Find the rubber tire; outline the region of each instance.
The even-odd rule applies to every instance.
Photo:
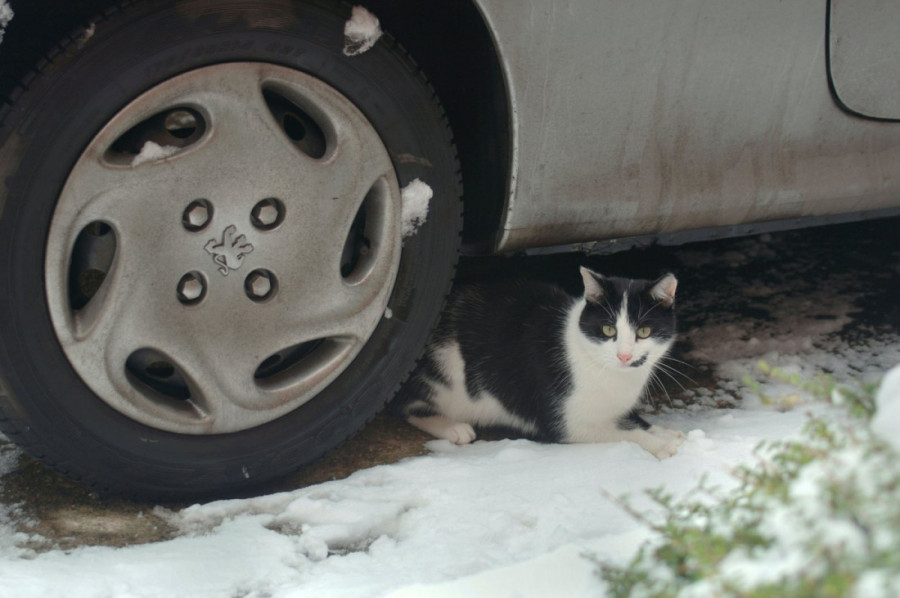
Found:
[[[0,222],[0,429],[28,452],[66,474],[102,491],[158,499],[179,499],[229,495],[285,475],[318,458],[356,432],[384,406],[412,370],[439,315],[455,271],[461,230],[461,181],[451,134],[433,91],[408,55],[387,35],[365,54],[349,58],[342,54],[344,26],[350,7],[310,2],[190,0],[140,3],[118,9],[97,22],[92,36],[66,47],[14,93],[0,130]],[[47,307],[43,280],[46,237],[56,201],[70,170],[95,133],[120,109],[145,90],[191,69],[231,61],[262,61],[298,69],[322,79],[348,97],[371,121],[393,158],[401,187],[418,177],[434,189],[427,223],[404,243],[398,276],[389,305],[394,317],[383,319],[362,351],[344,373],[310,402],[271,423],[227,435],[185,435],[161,431],[130,420],[94,395],[69,364],[54,333]],[[421,158],[397,160],[397,155]]]

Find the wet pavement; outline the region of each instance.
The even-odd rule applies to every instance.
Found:
[[[784,327],[815,331],[817,338],[848,344],[865,343],[870,336],[900,335],[900,218],[737,239],[699,243],[678,247],[651,247],[608,256],[559,255],[503,258],[466,258],[460,263],[459,283],[510,277],[529,277],[557,282],[572,292],[579,292],[578,266],[584,264],[606,274],[636,277],[655,277],[670,270],[679,277],[679,325],[682,335],[673,352],[679,372],[653,391],[648,409],[656,405],[680,408],[703,396],[710,397],[717,384],[714,367],[705,357],[704,342],[712,335],[732,335],[736,353],[766,342],[786,352],[804,349],[802,336],[794,347]],[[19,531],[31,537],[26,543],[37,550],[92,545],[120,546],[164,540],[174,534],[153,504],[98,496],[4,443],[0,445],[0,457],[18,459],[14,469],[0,480],[0,501]],[[350,475],[354,471],[426,453],[427,436],[399,420],[380,415],[354,438],[322,460],[279,483],[256,491],[260,493],[288,490]],[[796,312],[792,320],[772,322],[771,310],[776,304],[782,314]],[[169,504],[169,510],[187,505]]]

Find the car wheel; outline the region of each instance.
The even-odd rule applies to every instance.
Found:
[[[385,36],[365,54],[343,55],[343,29],[350,10],[326,3],[192,1],[139,3],[107,16],[45,63],[13,94],[0,131],[0,299],[0,407],[4,432],[36,456],[102,490],[166,498],[228,493],[284,475],[315,459],[357,431],[391,398],[420,356],[453,278],[461,224],[461,188],[451,135],[430,86],[400,46]],[[402,190],[419,178],[432,194],[425,224],[404,231]]]

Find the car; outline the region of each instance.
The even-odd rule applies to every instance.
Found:
[[[880,57],[898,55],[898,5],[889,2],[645,1],[372,0],[363,7],[322,0],[147,0],[134,2],[9,0],[15,16],[7,23],[0,56],[0,429],[37,458],[101,491],[170,499],[234,494],[285,475],[314,460],[358,431],[398,392],[420,358],[452,285],[458,256],[561,251],[607,252],[647,243],[667,244],[900,214],[900,65]]]

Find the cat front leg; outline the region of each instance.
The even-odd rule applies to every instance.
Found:
[[[686,437],[684,433],[680,431],[668,429],[657,425],[652,425],[647,431],[652,434],[660,436],[667,436],[672,437],[682,442]]]
[[[674,456],[678,450],[684,439],[684,434],[676,431],[670,430],[656,426],[652,426],[649,430],[635,430],[634,432],[639,433],[634,440],[640,445],[660,460]]]
[[[410,424],[431,435],[437,438],[448,440],[458,445],[462,445],[470,443],[477,437],[474,428],[469,423],[457,422],[443,416],[437,416],[421,417],[411,416],[406,419]]]
[[[649,437],[638,441],[639,444],[650,452],[656,458],[662,460],[674,456],[684,439],[684,434],[673,430],[669,430],[658,426],[654,426],[644,433]],[[653,431],[655,427],[657,431]]]
[[[674,455],[679,447],[683,443],[685,436],[682,432],[665,428],[648,422],[641,417],[636,410],[632,410],[618,421],[616,433],[624,439],[631,440],[637,443],[660,459],[668,458]]]
[[[660,460],[668,458],[676,454],[683,441],[684,435],[678,432],[655,426],[648,429],[619,429],[605,433],[603,441],[617,441],[624,440],[636,443]],[[653,433],[653,428],[664,431],[660,433]]]

